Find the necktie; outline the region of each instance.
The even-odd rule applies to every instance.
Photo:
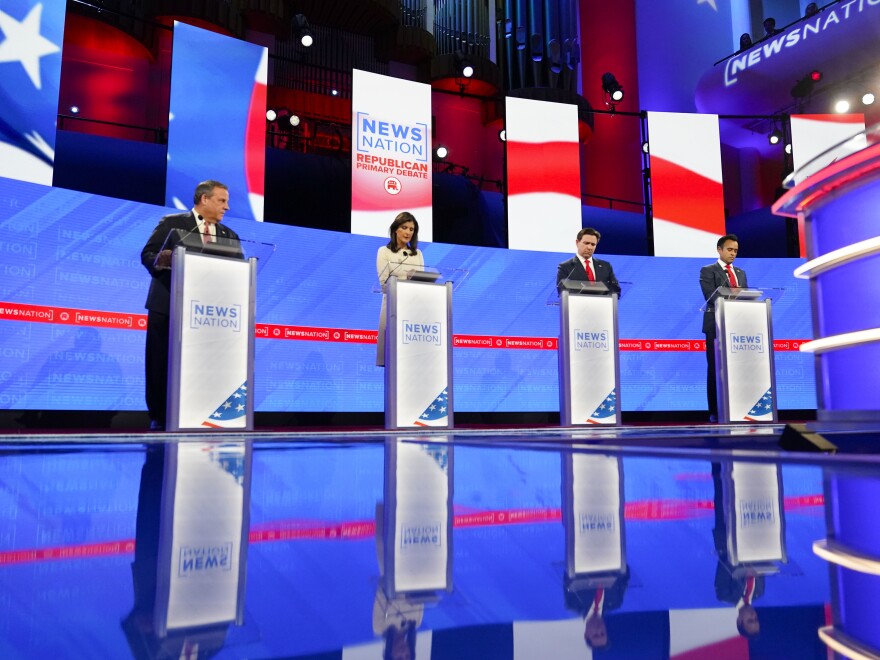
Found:
[[[594,600],[592,607],[592,613],[601,615],[601,609],[604,592],[604,588],[598,588],[595,595]]]
[[[595,281],[595,277],[588,258],[585,262],[585,268],[587,276],[588,281]]]
[[[754,591],[755,577],[747,577],[745,589],[743,597],[743,601],[745,605],[749,605]]]
[[[213,238],[211,232],[211,228],[210,224],[206,222],[203,226],[203,230],[202,237],[203,243],[206,244],[213,242]]]
[[[727,264],[726,266],[729,279],[730,287],[738,287],[737,280],[731,265]]]

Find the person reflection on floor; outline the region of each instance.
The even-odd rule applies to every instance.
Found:
[[[373,632],[384,639],[383,660],[414,660],[416,656],[416,645],[417,629],[421,625],[424,615],[424,603],[415,601],[404,595],[399,595],[389,598],[385,591],[384,542],[383,531],[384,527],[383,504],[379,503],[376,507],[376,549],[380,576],[373,605],[372,622]]]
[[[713,530],[713,538],[718,558],[715,576],[715,588],[716,598],[721,601],[735,604],[738,612],[736,623],[739,634],[745,638],[756,638],[760,633],[760,622],[758,613],[752,603],[764,594],[765,582],[764,576],[750,573],[747,568],[732,566],[728,557],[727,540],[727,523],[724,516],[723,489],[720,463],[712,463],[712,474],[714,489],[715,528]]]
[[[584,640],[587,646],[594,651],[604,650],[610,647],[611,643],[604,618],[607,613],[622,606],[624,594],[629,581],[629,569],[625,573],[618,575],[612,584],[606,587],[578,588],[568,576],[564,576],[564,591],[566,608],[579,613],[584,618]]]

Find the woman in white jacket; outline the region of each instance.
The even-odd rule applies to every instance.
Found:
[[[404,211],[396,216],[389,229],[390,241],[378,249],[376,263],[378,278],[383,290],[377,342],[377,366],[385,366],[386,295],[385,290],[387,279],[393,275],[404,280],[412,270],[423,270],[424,266],[423,253],[418,250],[418,223],[411,213]]]

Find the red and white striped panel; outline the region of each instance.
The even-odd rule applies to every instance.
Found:
[[[835,161],[868,145],[864,135],[865,123],[863,114],[814,114],[810,115],[791,115],[790,121],[794,182],[796,186],[809,176]],[[806,257],[805,233],[802,226],[803,220],[798,218],[799,230],[800,257]]]
[[[673,610],[669,611],[670,629],[670,657],[674,660],[702,660],[707,657],[716,660],[745,660],[749,657],[747,640],[739,635],[736,627],[737,609],[732,606],[707,609]]]
[[[573,252],[577,233],[582,228],[580,186],[580,167],[577,106],[573,105],[507,97],[506,102],[506,134],[508,194],[508,248],[558,252]]]
[[[249,202],[253,216],[257,221],[264,221],[264,182],[265,176],[266,134],[265,111],[267,104],[267,89],[268,49],[263,48],[262,57],[256,73],[249,107],[245,138],[245,173],[247,185]]]
[[[866,142],[863,135],[850,144],[846,142],[865,131],[864,114],[814,114],[812,115],[791,115],[790,120],[793,163],[797,184],[809,175],[841,157],[866,146]]]
[[[711,255],[718,237],[725,233],[725,226],[719,127],[717,115],[655,112],[648,112],[653,214],[654,252],[656,256],[694,257]]]

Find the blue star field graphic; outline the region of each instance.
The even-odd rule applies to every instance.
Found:
[[[217,428],[241,428],[241,420],[246,416],[247,398],[247,383],[245,382],[230,395],[206,420],[202,422],[202,426]]]
[[[442,421],[448,418],[448,393],[446,387],[428,406],[413,424],[420,426],[441,426],[446,422]]]
[[[445,475],[448,471],[449,453],[448,446],[440,444],[433,443],[429,444],[421,444],[420,447],[426,454],[432,458]]]
[[[243,443],[224,443],[209,447],[209,457],[212,462],[217,464],[220,468],[231,475],[239,485],[243,484],[245,461],[245,448]]]
[[[590,416],[587,422],[600,424],[612,421],[610,418],[615,418],[617,408],[616,393],[616,389],[610,392],[602,402]]]
[[[6,0],[0,4],[0,176],[38,183],[51,186],[55,148],[61,62],[66,2],[62,0],[45,0],[39,3],[32,0]]]
[[[754,404],[745,418],[746,420],[753,421],[764,421],[772,417],[773,407],[773,399],[771,389],[768,389],[762,397]]]

